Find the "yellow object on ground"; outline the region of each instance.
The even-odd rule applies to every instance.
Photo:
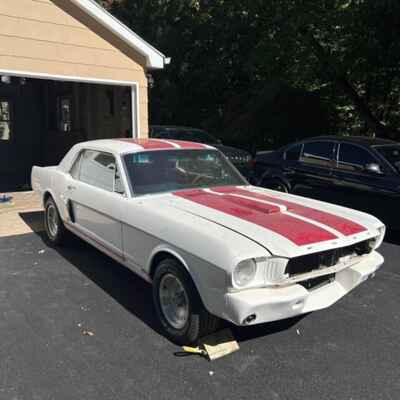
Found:
[[[200,339],[200,345],[196,347],[183,346],[184,352],[188,353],[201,355],[207,357],[211,361],[222,357],[232,353],[239,350],[239,345],[234,338],[230,329],[225,329]]]

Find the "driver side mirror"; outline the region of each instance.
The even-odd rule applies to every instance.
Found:
[[[370,163],[370,164],[365,165],[365,171],[370,173],[377,174],[383,174],[383,173],[379,164],[374,163]]]

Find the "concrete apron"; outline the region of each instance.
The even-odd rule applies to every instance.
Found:
[[[39,198],[33,191],[29,191],[25,192],[20,192],[4,193],[12,197],[11,203],[0,203],[0,237],[4,237],[17,235],[40,231],[44,230],[43,221],[43,208]]]

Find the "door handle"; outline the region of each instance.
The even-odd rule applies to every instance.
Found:
[[[72,191],[76,189],[76,187],[72,185],[68,185],[67,187],[67,191],[68,190]]]

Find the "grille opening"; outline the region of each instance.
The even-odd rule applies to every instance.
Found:
[[[333,273],[334,274],[330,274],[315,278],[309,279],[298,283],[302,286],[308,290],[315,289],[330,283],[334,281],[335,279],[335,274]]]
[[[339,263],[339,261],[345,257],[349,257],[350,259],[370,253],[374,247],[375,239],[369,239],[349,246],[306,255],[297,257],[290,259],[285,271],[290,277],[296,275],[310,272],[334,266]]]

